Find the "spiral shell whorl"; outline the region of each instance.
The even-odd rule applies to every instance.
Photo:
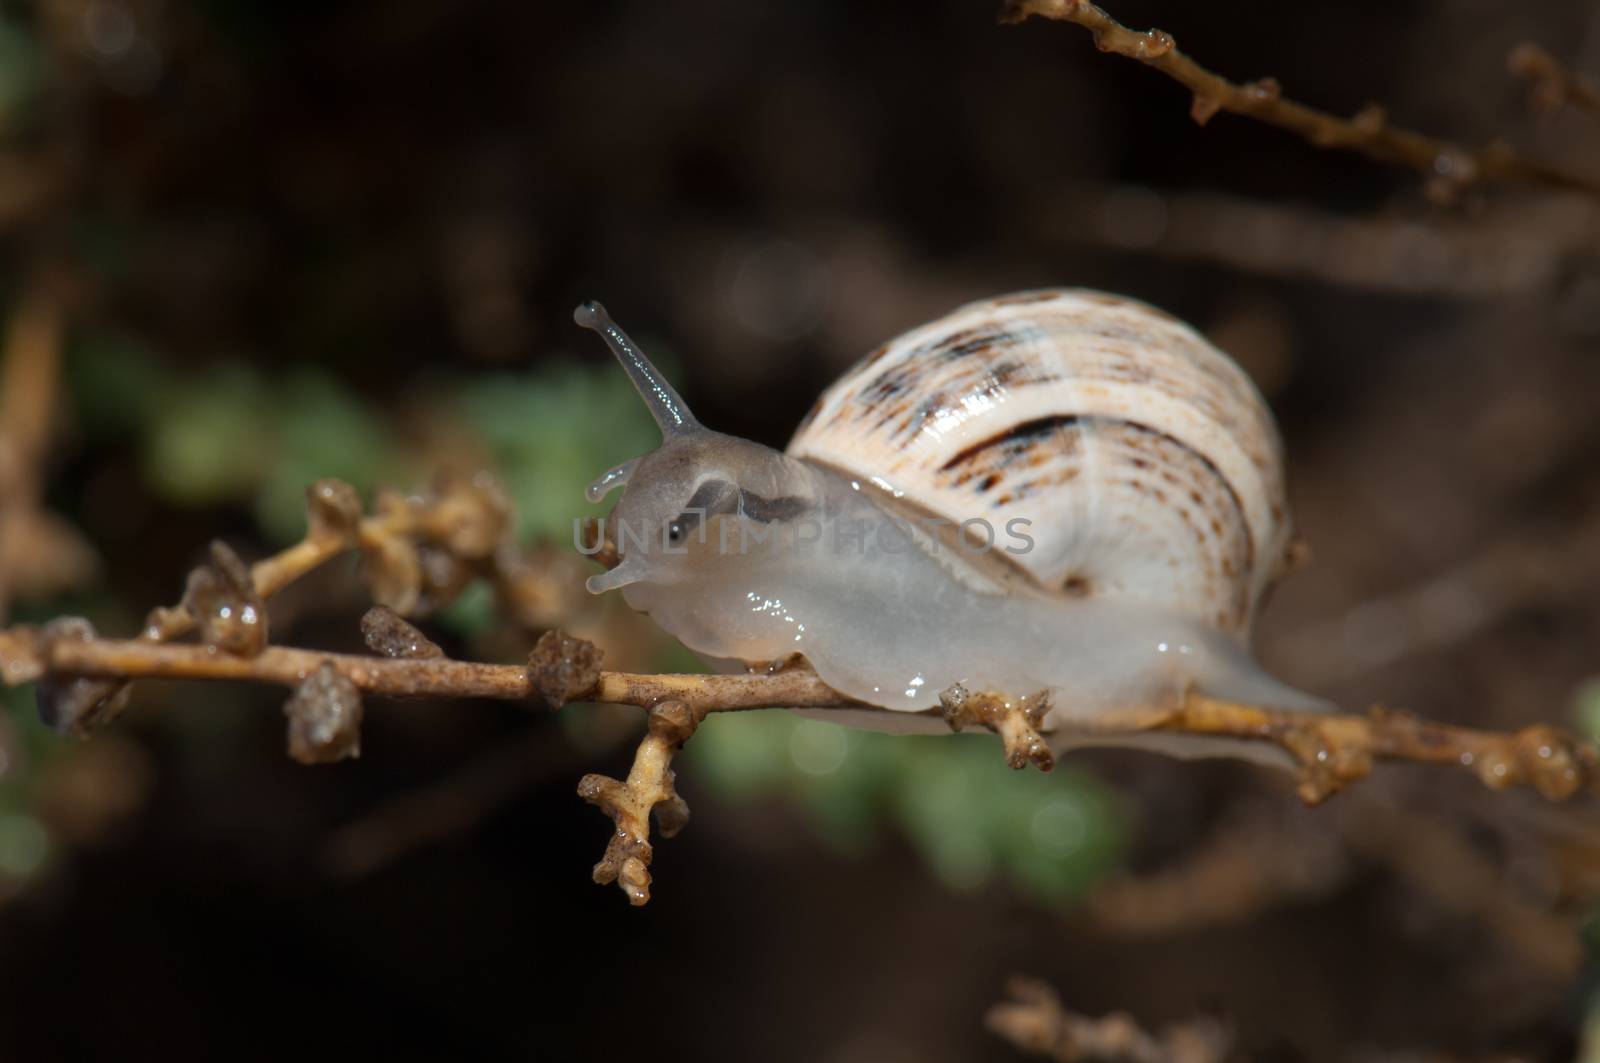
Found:
[[[788,447],[790,455],[831,467],[883,490],[886,504],[956,522],[982,517],[998,532],[1014,519],[1026,519],[1035,546],[1013,559],[1026,578],[1046,593],[1068,597],[1123,595],[1149,601],[1245,638],[1261,595],[1278,572],[1290,537],[1281,444],[1266,405],[1243,371],[1190,327],[1145,303],[1087,290],[1049,290],[978,301],[901,336],[868,356],[825,392]]]

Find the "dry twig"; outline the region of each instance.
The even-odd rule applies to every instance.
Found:
[[[601,885],[616,882],[635,907],[648,903],[651,878],[648,868],[654,854],[649,841],[649,816],[654,812],[661,837],[673,837],[688,823],[689,808],[674,788],[675,777],[670,767],[673,756],[703,720],[706,710],[693,708],[681,701],[666,701],[649,709],[647,735],[638,747],[631,770],[624,782],[598,774],[587,774],[579,783],[577,794],[613,818],[615,829],[601,861],[593,869],[593,880]]]
[[[1510,734],[1462,728],[1380,708],[1363,715],[1316,714],[1234,703],[1192,694],[1174,709],[1137,710],[1110,718],[1096,728],[1103,733],[1171,732],[1257,741],[1284,749],[1299,769],[1301,798],[1316,804],[1369,773],[1375,761],[1387,760],[1456,765],[1471,769],[1491,788],[1531,785],[1552,801],[1600,791],[1600,752],[1553,727],[1538,724]],[[252,657],[231,656],[198,645],[160,645],[148,641],[72,637],[48,629],[16,628],[0,631],[0,673],[10,685],[47,678],[234,680],[296,687],[309,675],[326,665],[363,693],[405,697],[472,697],[546,701],[551,661],[545,641],[526,665],[479,663],[427,657],[389,659],[271,646]],[[632,705],[648,708],[675,700],[700,713],[768,708],[872,708],[835,691],[808,668],[791,668],[768,674],[726,675],[664,675],[595,671],[592,684],[564,683],[560,700]]]
[[[1372,104],[1348,120],[1284,98],[1278,81],[1268,77],[1242,86],[1211,72],[1177,49],[1172,35],[1160,30],[1139,32],[1126,28],[1088,0],[1005,0],[1000,21],[1015,24],[1034,16],[1074,23],[1092,32],[1097,47],[1150,65],[1187,88],[1192,94],[1191,116],[1202,125],[1221,110],[1243,115],[1297,134],[1319,147],[1355,151],[1374,159],[1411,168],[1426,178],[1431,193],[1448,200],[1467,190],[1487,183],[1520,184],[1577,192],[1600,199],[1600,181],[1520,155],[1501,141],[1476,150],[1389,125],[1384,109]]]
[[[1487,732],[1432,722],[1376,706],[1365,716],[1292,712],[1222,701],[1191,693],[1180,708],[1146,717],[1142,729],[1252,739],[1273,744],[1291,755],[1299,771],[1298,793],[1307,804],[1319,804],[1351,782],[1366,777],[1377,759],[1458,765],[1474,770],[1481,782],[1496,790],[1519,784],[1534,787],[1549,800],[1565,800],[1580,792],[1600,793],[1600,751],[1555,728],[1540,723],[1512,733]]]
[[[371,515],[364,515],[359,495],[351,485],[335,480],[318,481],[308,490],[307,533],[302,541],[247,568],[225,544],[214,543],[209,562],[194,569],[178,606],[156,608],[149,614],[139,640],[115,652],[121,662],[91,681],[87,672],[54,667],[29,669],[17,655],[7,658],[5,679],[12,683],[42,678],[41,702],[50,701],[52,726],[63,732],[81,735],[114,717],[126,700],[126,681],[142,677],[139,648],[146,650],[146,665],[164,649],[179,651],[157,667],[169,667],[190,648],[217,659],[216,678],[253,678],[238,672],[239,663],[264,657],[259,675],[278,675],[270,681],[296,686],[321,667],[322,659],[281,658],[266,638],[266,600],[344,552],[359,550],[373,598],[396,614],[425,613],[449,603],[475,576],[490,580],[512,616],[540,620],[540,604],[550,596],[510,538],[509,507],[491,478],[481,476],[470,479],[447,479],[431,491],[410,496],[387,490],[378,492]],[[94,633],[81,623],[68,630],[42,629],[39,644],[58,651],[69,641],[86,642]],[[202,647],[161,646],[193,632],[199,635]],[[6,632],[0,632],[0,645],[18,645]],[[345,670],[344,675],[360,689],[372,690]],[[271,672],[275,664],[286,664],[290,671]]]

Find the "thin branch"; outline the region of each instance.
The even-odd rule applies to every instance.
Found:
[[[597,671],[592,682],[550,693],[551,642],[542,639],[527,665],[464,662],[437,658],[391,659],[271,646],[252,657],[232,655],[204,646],[54,636],[44,630],[20,628],[0,632],[0,675],[9,685],[43,678],[225,680],[275,684],[296,689],[321,668],[331,669],[363,693],[402,697],[478,697],[555,704],[577,701],[652,707],[667,701],[681,702],[698,713],[766,708],[873,709],[838,693],[808,668],[792,668],[765,675],[663,675]],[[1377,760],[1458,765],[1472,770],[1489,787],[1532,786],[1552,801],[1600,791],[1600,752],[1551,726],[1535,725],[1510,734],[1457,727],[1375,707],[1368,715],[1306,713],[1228,702],[1193,693],[1177,708],[1132,710],[1103,720],[1095,729],[1104,734],[1167,732],[1251,740],[1286,750],[1298,768],[1300,797],[1316,804],[1369,773]]]
[[[352,682],[363,693],[397,697],[449,697],[544,701],[538,670],[525,665],[466,662],[437,658],[385,658],[271,646],[252,657],[225,654],[203,645],[170,645],[141,640],[48,638],[36,629],[14,628],[0,633],[0,673],[10,685],[56,676],[127,680],[140,679],[235,681],[295,687],[325,664]],[[831,689],[809,670],[790,670],[770,675],[650,675],[602,671],[593,685],[566,699],[648,707],[671,699],[708,712],[778,707],[830,708],[865,707]]]
[[[675,776],[670,767],[673,757],[705,717],[705,710],[692,709],[682,701],[665,701],[649,709],[646,736],[640,744],[626,780],[621,781],[598,774],[587,775],[579,782],[578,795],[613,818],[615,828],[601,861],[595,865],[591,876],[597,884],[616,883],[635,907],[649,903],[651,878],[648,868],[653,858],[649,822],[653,812],[662,837],[673,837],[689,822],[689,808],[675,790]]]
[[[1018,23],[1035,16],[1077,24],[1092,32],[1097,48],[1148,64],[1187,88],[1193,96],[1191,115],[1202,125],[1221,110],[1243,115],[1297,134],[1318,147],[1354,151],[1379,161],[1411,168],[1427,180],[1430,191],[1446,199],[1487,183],[1528,185],[1575,192],[1600,199],[1600,180],[1522,156],[1501,141],[1476,150],[1388,124],[1383,108],[1371,104],[1349,120],[1284,98],[1277,80],[1268,77],[1242,86],[1211,72],[1177,49],[1171,34],[1155,29],[1141,33],[1125,27],[1088,0],[1006,0],[1000,17],[1003,23]]]
[[[1488,732],[1438,723],[1376,706],[1366,715],[1301,713],[1227,702],[1192,693],[1181,707],[1147,719],[1142,729],[1252,739],[1277,745],[1292,756],[1299,770],[1298,793],[1307,804],[1320,803],[1351,782],[1366,777],[1377,760],[1457,765],[1473,770],[1485,785],[1497,790],[1520,784],[1534,787],[1549,800],[1565,800],[1581,792],[1600,793],[1600,751],[1549,725],[1537,724],[1512,733]]]

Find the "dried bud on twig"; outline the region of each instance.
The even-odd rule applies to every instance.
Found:
[[[335,539],[342,542],[353,543],[358,531],[363,511],[360,497],[353,485],[337,479],[321,479],[307,489],[307,537],[314,540]]]
[[[551,709],[559,709],[570,701],[593,691],[600,678],[601,650],[588,641],[568,636],[560,630],[550,630],[541,635],[528,659],[530,680]]]
[[[585,775],[578,786],[578,795],[610,816],[616,825],[602,860],[593,868],[593,880],[601,885],[616,882],[635,907],[648,903],[651,878],[648,868],[654,854],[649,841],[649,815],[654,808],[662,837],[672,837],[688,823],[689,808],[676,793],[670,763],[676,751],[692,734],[705,714],[681,702],[668,701],[651,708],[648,719],[648,733],[636,752],[634,763],[625,782],[596,774]]]
[[[329,664],[325,663],[300,684],[283,708],[289,721],[287,742],[289,756],[303,764],[329,763],[359,756],[362,704],[359,690],[350,680]]]
[[[419,630],[388,607],[380,605],[369,609],[361,619],[361,629],[365,643],[372,652],[392,658],[429,659],[445,657],[442,649]]]
[[[35,689],[36,707],[41,722],[59,734],[85,738],[95,729],[113,720],[125,708],[129,698],[129,685],[123,681],[86,678],[65,679],[51,676],[39,680]],[[50,643],[59,640],[89,641],[96,637],[95,629],[88,620],[77,617],[64,617],[50,622],[39,632],[38,643],[43,654],[47,654]]]
[[[473,569],[459,557],[444,549],[422,545],[417,552],[420,577],[420,591],[413,615],[428,616],[447,606],[457,598],[474,577]]]
[[[428,513],[427,528],[429,535],[457,557],[473,560],[487,558],[503,540],[510,526],[510,503],[496,481],[486,473],[480,473],[469,480],[458,478],[446,480],[436,491],[436,498]]]
[[[219,540],[211,543],[209,563],[198,567],[190,573],[182,605],[199,625],[200,637],[205,644],[235,655],[252,657],[258,655],[267,644],[267,615],[248,568],[228,546]]]

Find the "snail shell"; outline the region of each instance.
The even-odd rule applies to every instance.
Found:
[[[993,528],[1023,518],[1035,545],[1026,554],[986,551],[983,558],[1012,569],[990,577],[1046,595],[1135,599],[1162,607],[1245,640],[1262,593],[1282,570],[1291,537],[1279,435],[1261,396],[1239,367],[1188,325],[1142,302],[1088,290],[1042,290],[974,302],[905,334],[872,352],[823,393],[790,443],[788,454],[876,486],[886,507],[952,522],[983,518]]]

